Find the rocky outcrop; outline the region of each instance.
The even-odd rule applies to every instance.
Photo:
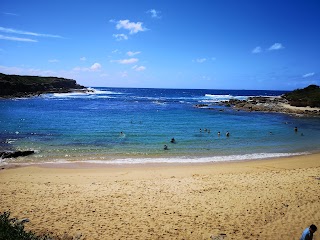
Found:
[[[273,112],[302,115],[307,115],[320,116],[320,110],[317,108],[311,109],[313,108],[302,108],[298,107],[290,106],[288,101],[284,98],[280,97],[251,97],[246,100],[241,100],[231,99],[223,103],[227,106],[228,105],[238,110],[252,111]]]
[[[27,76],[12,75],[8,75],[0,73],[0,97],[5,98],[24,97],[38,95],[45,93],[63,93],[70,92],[74,90],[85,89],[85,87],[77,84],[75,80],[62,78],[52,77]]]
[[[16,158],[22,156],[27,156],[35,153],[34,152],[33,150],[28,150],[26,151],[8,151],[0,152],[0,158],[4,159],[5,158]]]
[[[256,97],[250,97],[246,100],[231,99],[227,101],[224,101],[220,103],[210,104],[198,104],[193,107],[199,108],[203,108],[211,110],[217,110],[222,111],[221,106],[227,107],[233,109],[240,111],[240,110],[245,111],[250,111],[273,112],[291,114],[299,115],[314,116],[320,116],[320,108],[302,107],[297,107],[289,105],[289,101],[282,97],[263,97],[260,96]],[[221,105],[220,108],[217,106]]]

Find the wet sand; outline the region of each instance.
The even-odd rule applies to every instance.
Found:
[[[11,211],[11,217],[29,218],[30,222],[25,224],[26,228],[37,233],[52,232],[61,236],[65,233],[72,236],[77,236],[81,239],[208,239],[212,236],[226,235],[226,239],[299,239],[303,229],[313,223],[320,227],[320,154],[264,160],[194,165],[157,165],[115,166],[76,164],[72,165],[31,166],[0,170],[0,211]],[[314,239],[320,239],[319,231],[314,235]]]

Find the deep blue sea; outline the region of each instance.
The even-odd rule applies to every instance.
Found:
[[[22,157],[15,159],[0,159],[0,164],[17,163],[61,162],[78,161],[109,163],[188,162],[203,162],[254,159],[294,155],[320,151],[320,118],[310,117],[300,117],[277,113],[271,113],[236,111],[228,107],[220,106],[219,102],[232,98],[245,99],[250,96],[280,96],[284,91],[212,90],[156,89],[126,88],[94,88],[92,93],[45,94],[37,97],[18,99],[0,99],[0,149],[36,150],[36,154],[28,157]],[[211,104],[213,109],[193,107],[197,104]],[[175,137],[175,144],[169,141]],[[294,127],[298,127],[298,132],[294,132]],[[168,145],[168,150],[164,150],[164,145]],[[225,136],[227,132],[231,133],[229,137]]]

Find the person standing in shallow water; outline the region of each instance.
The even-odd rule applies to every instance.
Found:
[[[313,238],[313,233],[317,231],[317,227],[313,224],[312,225],[304,230],[300,238],[300,240],[312,240]]]

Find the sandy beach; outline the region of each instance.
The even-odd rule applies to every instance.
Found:
[[[0,211],[11,211],[11,217],[29,218],[30,222],[25,224],[26,229],[39,233],[51,232],[61,236],[66,233],[79,239],[210,239],[222,235],[229,239],[299,239],[302,230],[312,223],[320,227],[320,153],[304,156],[252,161],[216,163],[199,165],[120,165],[116,166],[79,164],[67,165],[35,166],[1,169],[0,174]],[[320,239],[319,231],[315,234],[314,239]]]

